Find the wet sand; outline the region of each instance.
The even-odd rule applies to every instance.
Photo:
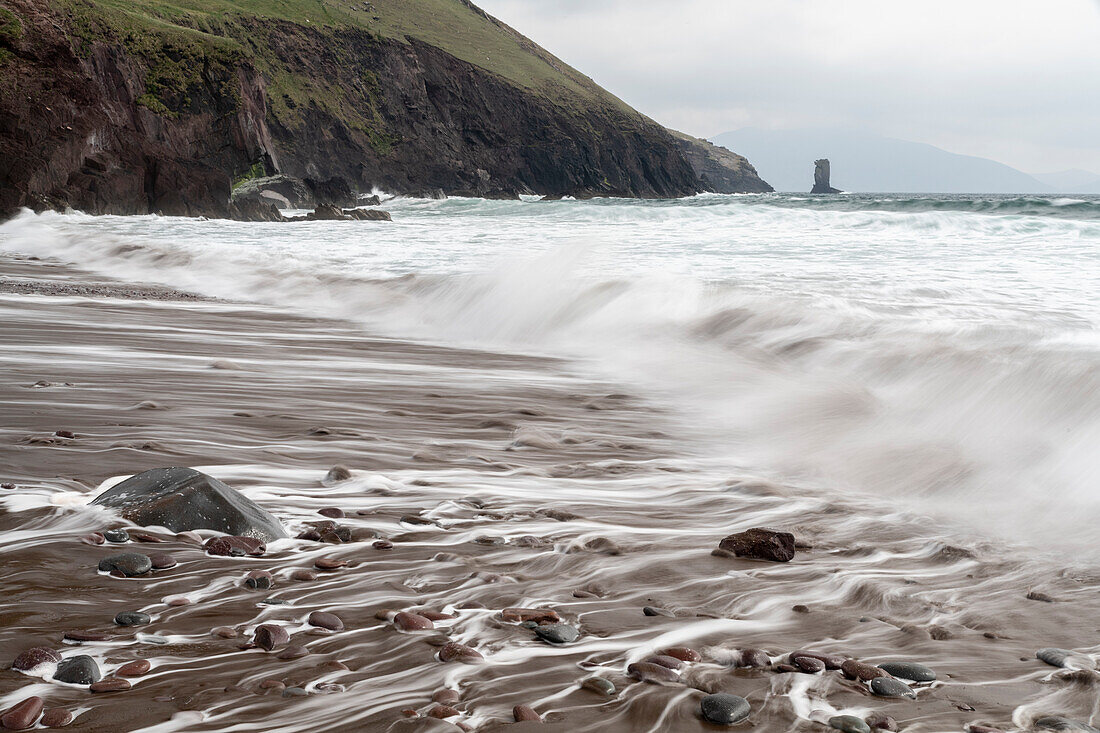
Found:
[[[578,731],[686,731],[719,729],[698,719],[703,694],[726,691],[747,698],[753,714],[735,729],[814,731],[831,715],[885,713],[909,731],[961,731],[974,721],[1021,730],[1043,715],[1097,716],[1096,671],[1063,671],[1034,659],[1039,647],[1065,647],[1094,662],[1100,652],[1100,568],[1074,559],[954,535],[890,505],[780,486],[696,455],[677,439],[676,418],[617,385],[592,382],[567,362],[375,338],[349,323],[300,317],[276,308],[208,300],[156,287],[104,281],[55,262],[0,259],[0,484],[0,534],[5,572],[0,610],[0,658],[5,665],[32,645],[92,655],[106,673],[127,661],[149,659],[153,668],[127,691],[96,693],[7,670],[0,672],[0,704],[5,708],[33,694],[77,714],[71,730],[419,731],[456,729]],[[222,479],[278,516],[293,536],[326,519],[318,510],[340,508],[352,542],[279,541],[262,558],[220,558],[161,530],[162,543],[88,546],[79,537],[126,523],[84,505],[103,481],[160,466],[192,466]],[[813,674],[779,671],[781,657],[802,648],[873,662],[901,658],[934,667],[939,681],[919,687],[916,700],[879,698],[834,670]],[[725,535],[759,525],[792,531],[802,545],[791,564],[767,563],[710,554]],[[574,643],[552,647],[499,614],[508,607],[550,608],[582,633]],[[639,682],[626,675],[627,666],[669,646],[688,646],[703,654],[667,684]],[[123,580],[95,572],[99,559],[121,551],[169,553],[178,565],[140,578]],[[258,623],[282,623],[308,655],[295,659],[243,646]],[[445,612],[432,631],[403,632],[394,628],[385,609]],[[435,658],[447,639],[477,648],[486,661],[468,665]],[[460,717],[429,718],[434,691],[458,690]],[[772,667],[734,669],[737,651],[751,646],[770,652]],[[304,582],[289,579],[321,558],[345,559],[348,565]],[[332,633],[305,623],[313,610],[337,614],[346,628]],[[249,590],[242,580],[252,570],[270,570],[276,581],[271,590]],[[150,613],[149,626],[118,628],[111,619],[126,610]],[[616,685],[611,698],[578,686],[596,673]],[[512,723],[514,705],[532,705],[545,723]],[[66,630],[104,632],[104,642],[62,642]],[[334,464],[349,467],[352,478],[326,487],[321,480]],[[215,627],[232,627],[234,638],[212,636]]]

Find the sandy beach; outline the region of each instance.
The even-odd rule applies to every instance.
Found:
[[[354,324],[95,277],[58,262],[11,256],[0,261],[0,507],[0,534],[5,573],[0,652],[5,667],[28,647],[93,656],[106,674],[138,659],[152,666],[125,691],[96,693],[6,669],[0,673],[0,708],[36,694],[76,715],[69,729],[93,731],[427,731],[431,730],[686,731],[713,729],[698,717],[706,693],[731,692],[749,700],[754,731],[824,730],[824,713],[891,716],[904,731],[961,731],[969,724],[1024,728],[1045,715],[1094,716],[1096,672],[1056,668],[1034,658],[1037,648],[1056,647],[1094,655],[1100,574],[1070,558],[1034,557],[1002,543],[950,539],[918,517],[856,497],[825,497],[712,466],[677,441],[675,420],[618,385],[591,382],[565,361],[371,337]],[[86,504],[105,480],[163,466],[193,466],[228,483],[276,515],[292,534],[342,528],[342,539],[279,539],[257,558],[210,557],[192,539],[153,529],[122,545],[81,543],[87,534],[130,525]],[[839,671],[785,667],[800,648],[868,661],[909,660],[934,668],[937,682],[915,685],[917,699],[877,697]],[[711,554],[725,535],[751,527],[777,527],[794,533],[799,544],[794,562],[769,563]],[[513,607],[547,609],[581,632],[574,643],[552,646],[500,612]],[[95,571],[98,560],[120,550],[168,554],[176,565],[140,578],[120,579]],[[284,650],[245,648],[259,623],[283,624],[293,639]],[[668,648],[690,648],[700,659],[653,671],[645,660]],[[484,657],[476,665],[442,661],[436,656],[448,641],[467,645]],[[392,614],[412,609],[435,617],[432,630],[400,631]],[[120,610],[148,613],[151,624],[122,628],[111,621]],[[316,610],[339,616],[343,630],[320,629],[306,620]],[[274,587],[253,590],[244,579],[257,569],[271,572]],[[531,705],[544,722],[513,723],[516,705]],[[611,696],[580,685],[596,675],[616,688]],[[767,667],[741,667],[754,648],[767,652]],[[350,469],[348,480],[324,481],[334,465]],[[321,559],[347,561],[331,572],[316,569]]]

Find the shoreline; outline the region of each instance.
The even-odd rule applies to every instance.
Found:
[[[105,634],[106,640],[79,645],[106,669],[137,659],[150,659],[154,671],[123,693],[97,695],[7,671],[0,674],[2,707],[39,693],[52,705],[82,710],[71,730],[220,730],[237,723],[255,731],[458,730],[429,716],[433,691],[456,688],[463,722],[480,731],[512,730],[511,707],[532,704],[545,718],[544,731],[605,730],[708,730],[695,716],[703,692],[729,691],[747,698],[758,730],[826,730],[810,709],[890,713],[909,731],[959,730],[974,721],[1007,727],[1021,700],[1034,700],[1036,713],[1082,716],[1097,675],[1070,676],[1033,658],[1037,647],[1092,648],[1099,578],[1082,568],[1033,567],[987,544],[953,547],[932,527],[913,527],[860,513],[859,497],[822,499],[738,474],[700,474],[679,451],[674,427],[645,400],[572,375],[563,361],[376,338],[345,322],[298,316],[273,307],[191,298],[184,292],[94,278],[61,263],[6,257],[0,283],[20,282],[19,292],[0,292],[1,400],[7,419],[0,434],[0,481],[17,487],[0,490],[0,536],[9,573],[1,606],[0,659],[7,663],[30,645],[76,651],[60,640],[65,628]],[[79,536],[123,523],[78,507],[104,479],[167,465],[195,466],[225,481],[275,513],[295,535],[339,507],[353,541],[333,544],[296,540],[275,542],[263,559],[212,558],[180,538],[158,535],[164,543],[87,547]],[[872,660],[913,659],[934,667],[942,679],[911,700],[882,700],[832,671],[814,675],[728,666],[744,648],[765,648],[778,663],[787,652],[806,647]],[[711,556],[720,538],[737,528],[774,525],[793,530],[804,546],[790,565]],[[500,608],[549,607],[583,631],[578,643],[554,649],[498,617]],[[93,561],[116,551],[169,552],[180,564],[149,580],[123,581],[96,574]],[[636,682],[624,670],[659,648],[677,645],[699,649],[705,659],[678,672],[675,685]],[[310,654],[294,660],[241,647],[258,622],[284,622]],[[384,608],[446,611],[432,632],[401,633],[390,626]],[[489,660],[483,665],[446,665],[433,656],[446,638],[475,647]],[[348,560],[348,567],[300,583],[290,575],[330,556]],[[338,614],[347,630],[329,635],[303,625],[306,614],[320,610]],[[110,623],[116,611],[140,609],[154,615],[151,626],[124,630]],[[612,699],[575,686],[590,674],[602,674],[620,689]],[[245,574],[270,569],[276,584],[269,592],[242,587]],[[325,472],[342,463],[353,479],[326,487]],[[303,697],[284,697],[268,680],[307,691]],[[211,637],[212,627],[232,626],[233,638]],[[1029,588],[1055,602],[1028,599]]]

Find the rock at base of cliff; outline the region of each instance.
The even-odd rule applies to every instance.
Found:
[[[229,209],[229,218],[239,221],[256,222],[280,222],[286,220],[275,204],[251,198],[242,198],[231,202]]]
[[[237,204],[248,199],[264,203],[274,204],[277,208],[307,208],[314,205],[314,197],[312,192],[302,180],[285,175],[276,175],[245,180],[232,190],[232,203]]]
[[[305,178],[304,183],[311,191],[316,205],[329,205],[341,208],[350,208],[358,205],[358,194],[347,180],[341,177],[337,176],[322,181],[310,178]]]
[[[127,520],[143,526],[163,526],[175,532],[205,529],[267,541],[287,536],[281,523],[272,515],[249,499],[217,479],[190,468],[171,467],[154,469],[132,476],[96,497],[91,504],[114,510]]]

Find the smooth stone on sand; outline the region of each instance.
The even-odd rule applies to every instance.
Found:
[[[155,553],[150,555],[149,555],[151,563],[153,569],[168,569],[176,566],[177,562],[171,555],[164,553]]]
[[[461,711],[449,705],[438,704],[428,711],[427,716],[433,718],[440,719],[444,719],[461,715]]]
[[[627,675],[640,681],[655,683],[674,683],[680,680],[679,674],[675,671],[666,667],[648,662],[638,662],[628,665],[627,670]]]
[[[1085,733],[1100,733],[1097,728],[1082,722],[1076,721],[1060,716],[1044,716],[1037,719],[1033,722],[1033,726],[1040,729],[1064,731],[1071,731]]]
[[[210,555],[232,557],[255,556],[262,556],[266,551],[266,546],[263,541],[249,536],[221,536],[209,539],[204,546],[206,553]]]
[[[333,631],[341,631],[345,628],[341,619],[334,614],[328,612],[314,611],[308,617],[307,622],[309,625],[326,629]]]
[[[106,541],[103,535],[97,532],[93,532],[80,537],[80,541],[85,544],[94,545],[103,545]]]
[[[719,549],[730,552],[739,557],[779,562],[789,562],[795,555],[795,539],[792,533],[763,528],[753,528],[746,531],[729,535],[720,542]]]
[[[819,659],[802,655],[792,657],[791,662],[802,672],[810,674],[814,674],[824,672],[826,668],[824,662]]]
[[[306,582],[316,580],[317,577],[315,573],[307,569],[301,568],[296,568],[290,573],[289,578],[292,580],[300,582]]]
[[[124,553],[117,555],[110,556],[99,561],[98,566],[99,571],[129,577],[134,577],[146,574],[152,570],[152,563],[150,558],[144,554],[134,553]]]
[[[332,519],[343,518],[345,517],[345,512],[337,507],[326,507],[318,510],[318,514]]]
[[[460,695],[457,690],[449,689],[445,689],[435,691],[432,696],[432,701],[442,705],[452,706],[460,701]]]
[[[114,674],[119,677],[139,677],[145,675],[151,670],[152,666],[149,660],[142,659],[129,662],[123,665],[116,670]]]
[[[246,536],[265,541],[286,537],[285,531],[277,519],[246,497],[215,478],[189,468],[173,467],[154,469],[132,476],[96,497],[90,504],[114,509],[127,520],[143,526],[163,526],[175,532],[203,529],[212,530],[235,536]]]
[[[310,652],[305,646],[299,645],[289,645],[277,655],[277,658],[283,660],[292,660],[304,657],[310,654]]]
[[[50,708],[45,710],[39,722],[45,727],[50,728],[60,728],[66,726],[71,723],[74,717],[70,711],[64,708]]]
[[[853,659],[848,659],[841,665],[841,669],[845,676],[851,679],[867,682],[877,678],[886,677],[890,675],[883,670],[873,665],[863,663]]]
[[[411,631],[428,630],[434,628],[434,623],[429,619],[418,614],[407,612],[398,612],[393,617],[393,623],[400,631]]]
[[[683,666],[683,662],[677,658],[664,655],[652,655],[642,660],[645,662],[659,665],[674,670],[678,670]]]
[[[530,621],[537,623],[555,623],[560,622],[560,617],[558,613],[552,610],[546,609],[514,608],[506,608],[501,611],[501,616],[504,621],[515,623]]]
[[[541,716],[531,707],[527,705],[517,705],[513,707],[513,717],[516,723],[517,722],[541,721]]]
[[[63,682],[82,685],[89,685],[100,680],[102,675],[96,662],[92,657],[85,655],[79,655],[64,659],[59,663],[53,679]]]
[[[828,722],[830,727],[848,733],[871,733],[871,727],[862,719],[853,715],[838,715],[830,718]]]
[[[870,686],[873,694],[881,697],[896,698],[905,697],[915,699],[917,694],[905,683],[890,677],[878,677],[871,680]]]
[[[900,661],[895,662],[884,662],[876,665],[881,669],[893,676],[916,682],[931,682],[936,680],[936,673],[930,668],[919,663]]]
[[[22,652],[13,660],[12,668],[18,671],[30,671],[40,666],[47,664],[55,664],[61,661],[62,657],[54,650],[44,647],[33,647]]]
[[[667,610],[661,608],[650,606],[646,606],[642,608],[643,615],[650,617],[662,616],[665,617],[674,617],[673,613]]]
[[[562,623],[540,626],[534,629],[536,635],[545,642],[553,644],[563,644],[570,643],[579,638],[580,632],[574,627],[570,625]]]
[[[585,679],[581,682],[582,689],[588,690],[610,697],[615,695],[616,691],[615,685],[609,680],[603,677],[597,676],[593,676]]]
[[[24,730],[33,727],[38,719],[43,709],[44,703],[42,697],[32,696],[11,707],[0,716],[0,725],[9,730]]]
[[[272,624],[261,624],[255,629],[253,642],[259,647],[269,651],[286,644],[290,641],[289,633],[286,628]]]
[[[93,632],[74,630],[70,630],[63,633],[63,638],[67,640],[81,642],[96,642],[105,641],[111,638],[108,634],[100,632]]]
[[[282,692],[282,697],[294,697],[307,696],[308,692],[304,689],[300,687],[287,687]]]
[[[479,652],[472,648],[457,642],[447,642],[440,650],[439,655],[440,661],[447,662],[455,661],[463,663],[474,663],[485,659]]]
[[[221,626],[211,629],[211,635],[218,638],[236,638],[238,634],[236,630],[227,626]]]
[[[897,722],[893,717],[883,713],[874,713],[865,717],[865,721],[872,730],[894,731],[898,731],[899,727]]]
[[[673,647],[660,650],[657,654],[675,658],[684,662],[693,663],[701,661],[702,657],[698,652],[693,649],[684,647]]]
[[[111,530],[106,530],[101,533],[106,541],[113,543],[127,543],[130,539],[129,533],[124,529],[109,529]]]
[[[720,725],[731,725],[746,719],[752,710],[747,700],[739,696],[725,693],[707,695],[700,703],[702,716],[708,721]]]
[[[101,680],[90,685],[89,690],[94,693],[111,692],[123,691],[131,689],[132,685],[128,680],[116,677],[109,677]]]
[[[274,584],[274,580],[272,575],[269,571],[263,570],[252,570],[245,576],[244,584],[251,589],[270,589]]]
[[[788,659],[793,665],[795,657],[807,657],[819,660],[825,665],[825,669],[830,670],[837,670],[842,669],[843,663],[847,661],[847,657],[837,655],[804,650],[799,650],[794,652],[790,653]]]
[[[334,465],[321,480],[322,485],[327,487],[350,479],[352,475],[350,470],[346,467],[342,465]]]
[[[761,649],[755,648],[745,648],[740,651],[736,664],[737,667],[752,668],[763,668],[771,665],[771,659],[767,652]]]
[[[1070,669],[1093,669],[1095,664],[1090,657],[1070,650],[1055,648],[1044,648],[1036,651],[1036,658],[1052,666]]]
[[[130,611],[125,611],[117,613],[114,619],[115,624],[122,626],[136,626],[151,624],[151,615],[142,612]]]
[[[326,571],[338,569],[344,567],[348,564],[346,560],[330,558],[319,558],[315,561],[314,565],[317,569]]]

